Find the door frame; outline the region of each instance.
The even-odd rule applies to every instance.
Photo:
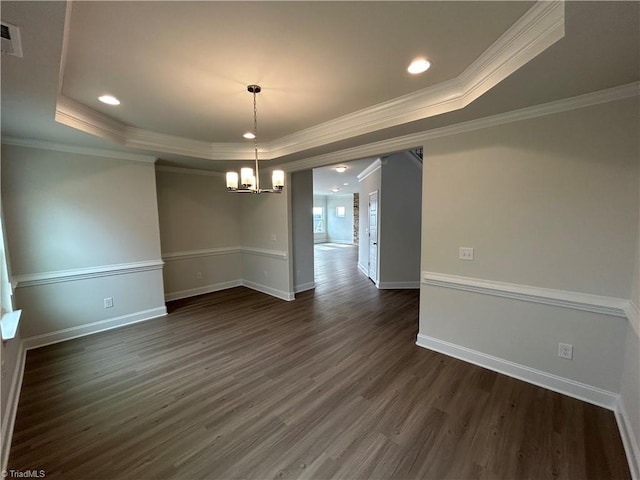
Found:
[[[378,189],[368,193],[368,208],[367,210],[368,214],[367,218],[368,226],[368,276],[377,286],[379,281],[380,250],[380,197]],[[371,256],[371,247],[372,243],[371,234],[371,199],[372,195],[376,195],[376,227],[375,231],[376,235],[375,241],[376,251],[375,279],[371,275],[371,264],[370,260]]]

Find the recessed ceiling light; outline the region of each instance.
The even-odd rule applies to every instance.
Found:
[[[119,105],[120,101],[115,97],[111,95],[103,95],[99,97],[98,98],[100,102],[110,105]]]
[[[334,169],[339,173],[344,173],[346,171],[347,167],[345,166],[339,166]]]
[[[417,59],[412,62],[407,69],[408,72],[412,74],[417,74],[425,72],[430,66],[430,62],[423,58],[421,59]]]
[[[348,183],[343,183],[344,186],[348,186],[350,184]]]
[[[255,136],[252,132],[248,132],[242,135],[246,139],[254,139],[255,137]]]
[[[332,192],[336,193],[341,190],[339,189],[341,188],[336,187],[335,187],[331,189]]]

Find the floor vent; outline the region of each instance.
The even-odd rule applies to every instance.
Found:
[[[1,52],[7,54],[22,57],[22,49],[21,45],[20,32],[18,27],[3,21],[1,23]]]

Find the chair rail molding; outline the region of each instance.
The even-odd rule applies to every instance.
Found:
[[[627,318],[628,300],[619,298],[595,295],[569,291],[494,281],[490,280],[423,271],[422,276],[422,284],[445,288],[449,288],[531,302],[586,311],[613,316]]]
[[[12,282],[15,282],[16,288],[22,288],[54,283],[89,279],[107,276],[120,275],[155,270],[159,270],[163,268],[164,263],[161,259],[128,263],[105,265],[101,266],[46,272],[30,274],[17,275],[12,278]]]

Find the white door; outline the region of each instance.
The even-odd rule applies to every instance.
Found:
[[[369,278],[375,283],[377,283],[378,277],[377,273],[378,267],[378,192],[376,191],[369,194],[369,266],[368,264]]]

